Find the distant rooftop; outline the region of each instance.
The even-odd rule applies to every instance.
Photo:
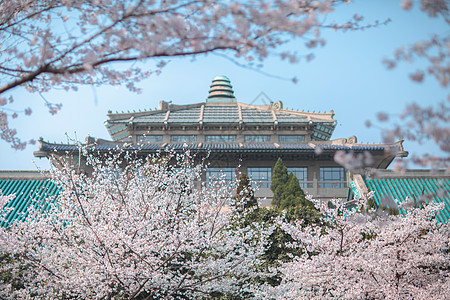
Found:
[[[412,176],[408,176],[401,174],[397,174],[396,176],[390,175],[390,177],[380,178],[366,178],[364,182],[368,190],[375,192],[374,199],[377,207],[386,206],[387,198],[391,199],[393,203],[398,202],[397,204],[403,203],[407,198],[418,203],[423,199],[427,202],[432,201],[445,204],[444,209],[437,214],[437,220],[442,223],[446,223],[450,218],[450,176],[446,175]],[[406,213],[402,209],[401,213]]]
[[[178,105],[167,101],[160,101],[158,109],[141,111],[115,112],[109,111],[105,126],[114,141],[127,141],[131,138],[145,134],[171,134],[177,130],[187,134],[202,134],[219,130],[230,131],[241,135],[246,132],[253,131],[265,132],[265,134],[294,135],[306,136],[305,141],[325,141],[330,140],[337,123],[334,117],[334,111],[324,112],[313,112],[284,108],[282,101],[275,101],[262,105],[249,104],[237,101],[229,78],[222,75],[214,78],[210,87],[209,94],[205,102]]]
[[[26,179],[0,179],[0,189],[3,195],[7,196],[14,194],[15,198],[5,205],[6,210],[0,211],[0,227],[6,227],[15,220],[25,220],[29,213],[28,209],[33,207],[39,211],[42,212],[50,208],[50,203],[57,199],[59,193],[59,189],[52,181],[43,179]],[[13,172],[10,172],[10,177],[15,178]],[[19,177],[25,173],[20,174],[15,174]]]

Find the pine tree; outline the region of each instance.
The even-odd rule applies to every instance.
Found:
[[[272,205],[276,207],[280,207],[282,196],[282,194],[284,190],[284,186],[287,184],[288,180],[288,175],[286,166],[283,163],[281,158],[278,158],[278,159],[274,167],[272,179],[271,187],[270,187],[274,195],[272,201]]]
[[[246,173],[242,173],[239,178],[239,181],[238,186],[236,192],[235,201],[236,199],[236,205],[238,205],[242,208],[240,210],[248,208],[257,206],[257,201],[255,197],[254,196],[254,191],[251,186],[251,182],[247,174]]]
[[[278,208],[286,209],[285,208],[301,206],[307,207],[314,208],[313,203],[306,199],[305,193],[300,186],[299,182],[297,178],[292,172],[288,175],[287,168],[283,163],[281,158],[279,158],[276,163],[274,169],[272,180],[271,189],[274,194],[272,204]]]

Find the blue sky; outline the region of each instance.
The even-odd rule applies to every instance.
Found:
[[[427,38],[433,33],[448,33],[448,25],[441,21],[429,18],[415,8],[412,12],[401,11],[399,0],[360,0],[353,4],[341,6],[326,20],[343,20],[356,13],[365,17],[365,22],[369,23],[378,20],[393,19],[388,25],[362,31],[336,32],[332,31],[322,32],[327,41],[325,47],[314,50],[315,60],[291,64],[272,58],[265,62],[264,72],[288,78],[298,77],[298,84],[274,78],[237,66],[223,57],[213,55],[171,60],[159,76],[154,76],[138,84],[144,89],[142,95],[129,92],[123,87],[113,87],[107,86],[99,88],[83,87],[77,92],[54,91],[45,95],[48,101],[63,104],[62,111],[53,117],[48,113],[39,95],[27,93],[19,88],[11,93],[16,97],[15,106],[19,108],[31,107],[34,113],[29,117],[21,116],[11,123],[24,139],[43,137],[46,141],[67,142],[67,136],[83,141],[87,135],[106,139],[110,138],[103,124],[108,110],[117,111],[154,109],[161,100],[171,101],[175,104],[182,104],[202,102],[206,99],[211,81],[216,75],[227,75],[230,79],[238,101],[251,104],[262,91],[274,101],[282,100],[285,108],[315,111],[329,111],[333,108],[338,124],[332,138],[357,136],[359,142],[381,142],[380,129],[375,127],[368,128],[363,125],[366,120],[375,120],[379,111],[389,112],[394,118],[400,113],[407,103],[416,102],[422,105],[432,104],[444,100],[449,92],[430,77],[420,84],[411,82],[407,74],[417,69],[421,63],[403,64],[393,70],[386,70],[381,62],[384,57],[391,57],[396,48]],[[25,151],[12,150],[9,145],[0,140],[0,170],[34,170],[38,168],[48,168],[48,160],[34,158],[33,153],[39,145],[29,145]],[[434,145],[420,145],[405,143],[406,151],[417,153],[436,152]],[[300,40],[287,46],[307,54]],[[150,62],[146,67],[153,67]]]

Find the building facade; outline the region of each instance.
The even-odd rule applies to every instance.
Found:
[[[161,100],[158,109],[138,112],[114,113],[108,111],[108,119],[104,122],[113,141],[109,141],[88,137],[84,146],[93,152],[106,152],[116,149],[137,151],[141,157],[169,150],[182,151],[188,149],[199,157],[208,157],[209,166],[203,177],[204,181],[212,180],[221,174],[228,180],[233,180],[238,173],[246,173],[260,187],[255,196],[266,199],[264,204],[269,206],[272,196],[270,185],[273,167],[278,158],[282,158],[289,171],[296,175],[303,189],[319,198],[326,199],[336,197],[347,198],[352,174],[334,161],[335,151],[341,151],[357,153],[370,152],[374,162],[369,167],[377,169],[386,169],[396,156],[407,156],[401,141],[391,144],[360,144],[354,135],[348,138],[330,139],[337,124],[333,111],[326,113],[315,113],[285,109],[281,101],[260,105],[245,104],[236,100],[230,80],[224,76],[219,76],[213,79],[206,102],[184,105],[177,105]],[[70,156],[79,169],[89,173],[77,145],[53,144],[40,139],[40,148],[34,155],[38,157]]]

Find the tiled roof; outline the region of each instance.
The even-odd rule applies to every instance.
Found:
[[[235,149],[239,149],[239,144],[235,143],[227,143],[225,144],[202,144],[202,146],[198,148],[200,148],[206,150],[210,150],[225,149],[230,150]]]
[[[319,145],[317,146],[323,150],[349,150],[353,148],[345,145]]]
[[[53,151],[51,150],[60,151],[69,151],[78,150],[78,146],[76,145],[72,145],[56,144],[52,144],[54,145],[49,145],[49,147],[44,147],[45,150]]]
[[[429,196],[436,202],[441,203],[441,202],[445,203],[445,208],[439,213],[437,217],[440,222],[447,222],[450,218],[450,177],[427,177],[419,176],[417,177],[392,177],[380,179],[365,179],[364,181],[368,189],[375,192],[375,199],[376,205],[380,206],[382,203],[382,199],[387,196],[402,202],[408,197],[409,199],[418,201],[424,196]]]
[[[158,150],[166,148],[171,148],[177,150],[183,149],[202,150],[255,150],[288,151],[303,150],[314,151],[313,147],[306,143],[290,144],[258,143],[245,143],[241,144],[237,143],[192,143],[186,144],[180,143],[166,145],[168,144],[148,143],[143,144],[115,143],[108,143],[89,146],[87,148],[93,151],[105,151],[122,149],[125,150]],[[344,145],[316,145],[324,150],[368,151],[383,151],[392,146],[386,145],[354,145],[350,146]],[[42,143],[41,146],[40,151],[78,151],[78,145],[70,145],[58,144]]]
[[[170,111],[169,116],[167,122],[170,123],[197,123],[199,119],[201,110],[199,107],[195,107],[187,109],[183,110],[180,110]]]
[[[280,112],[275,112],[277,119],[279,123],[290,123],[294,122],[299,123],[308,122],[308,120],[306,116],[294,115],[286,113]]]
[[[387,148],[391,148],[393,147],[378,146],[360,145],[355,145],[351,147],[352,150],[356,150],[371,151],[382,151],[386,149]],[[400,147],[394,147],[396,148],[400,149]]]
[[[204,104],[203,113],[200,104],[189,105],[182,108],[176,107],[166,111],[153,111],[134,113],[128,113],[122,118],[115,117],[108,120],[106,124],[118,124],[122,123],[126,124],[131,121],[135,123],[163,123],[165,120],[169,123],[196,123],[201,120],[204,123],[238,123],[242,121],[244,123],[274,123],[276,118],[277,123],[309,123],[309,121],[317,123],[327,123],[333,130],[335,126],[334,121],[328,113],[323,115],[305,112],[301,112],[284,109],[280,110],[275,110],[264,107],[259,107],[256,105],[248,105],[237,102],[224,104],[216,103],[208,103]],[[167,120],[167,112],[169,112]]]
[[[0,221],[0,226],[6,226],[16,219],[23,220],[27,217],[29,207],[33,206],[37,209],[43,211],[49,207],[47,202],[44,201],[54,199],[58,196],[59,190],[55,184],[49,180],[0,180],[0,189],[3,195],[9,196],[7,195],[15,194],[15,198],[4,206],[13,209],[2,216],[0,211],[0,217],[5,218],[5,220]]]
[[[280,144],[280,148],[285,149],[303,150],[312,150],[315,149],[308,144]]]
[[[114,141],[123,141],[137,133],[143,130],[151,131],[160,130],[174,130],[181,129],[191,131],[197,128],[208,131],[213,131],[220,127],[227,127],[226,130],[250,130],[256,128],[264,130],[294,130],[311,135],[313,141],[329,141],[336,126],[333,110],[326,112],[309,112],[283,108],[283,103],[279,101],[273,102],[263,93],[263,103],[270,102],[266,104],[260,105],[237,102],[231,83],[228,77],[222,75],[214,78],[210,87],[209,94],[205,102],[186,104],[172,104],[172,102],[160,101],[159,106],[156,110],[117,112],[108,111],[108,118],[105,122],[108,131]],[[253,102],[257,101],[259,95]]]
[[[237,106],[205,106],[203,114],[203,120],[202,118],[203,123],[239,123],[239,114]]]
[[[354,145],[350,146],[344,145],[318,145],[321,149],[326,150],[348,150],[367,151],[382,151],[389,147],[387,147],[382,145],[371,146],[373,145]]]
[[[274,121],[273,116],[271,111],[267,110],[263,110],[252,108],[242,108],[242,119],[244,123],[273,123]]]
[[[160,112],[162,113],[157,113],[148,115],[140,116],[135,117],[134,122],[141,123],[163,123],[164,119],[165,119],[166,113],[164,112]],[[127,120],[119,120],[116,122],[124,122],[128,123],[129,121],[129,119],[125,119]]]

